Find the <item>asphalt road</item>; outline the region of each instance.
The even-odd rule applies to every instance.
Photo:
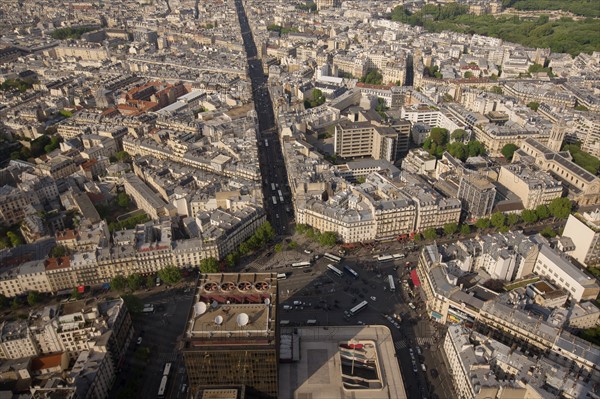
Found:
[[[176,347],[179,338],[183,332],[192,302],[193,289],[186,293],[183,288],[177,288],[167,289],[163,286],[155,288],[150,292],[136,295],[142,298],[143,304],[155,304],[155,313],[147,314],[136,314],[132,316],[135,332],[134,339],[121,370],[118,375],[109,398],[117,398],[120,391],[126,389],[127,385],[135,375],[137,370],[142,370],[141,379],[137,385],[140,398],[153,398],[157,395],[164,367],[167,362],[172,362],[172,366],[168,384],[166,398],[177,399],[185,397],[181,394],[181,387],[186,382],[185,369],[182,358]],[[149,355],[147,361],[141,360],[135,353],[145,348],[149,348]],[[141,335],[142,341],[139,346],[136,342]]]
[[[444,398],[451,389],[451,382],[437,351],[439,340],[436,325],[423,315],[424,308],[417,293],[411,288],[405,290],[401,281],[409,278],[410,267],[416,264],[418,252],[398,251],[389,253],[405,253],[407,257],[399,261],[380,264],[373,258],[376,252],[368,248],[357,250],[345,257],[341,264],[333,264],[342,271],[344,265],[348,265],[360,275],[357,280],[345,272],[341,277],[327,269],[327,265],[334,263],[321,257],[311,268],[293,269],[289,261],[282,261],[281,258],[299,260],[325,252],[313,243],[286,254],[276,254],[257,260],[254,267],[261,263],[261,269],[287,274],[288,278],[279,281],[279,320],[290,325],[306,325],[308,320],[316,320],[318,325],[338,326],[359,324],[388,326],[395,347],[408,398]],[[364,300],[368,301],[368,307],[353,317],[345,318],[344,312]],[[385,315],[402,317],[398,329]],[[394,293],[389,291],[388,275],[393,275],[396,289]],[[413,367],[410,349],[415,357],[416,372]],[[417,306],[416,312],[407,305],[411,301]],[[309,255],[302,251],[310,247],[314,252]],[[426,373],[422,370],[421,363],[426,365]],[[433,378],[430,369],[435,369]]]
[[[253,93],[253,99],[258,118],[259,131],[257,137],[259,162],[261,171],[265,210],[269,221],[279,235],[285,235],[291,233],[291,223],[293,223],[293,208],[289,188],[286,169],[274,116],[272,104],[268,88],[268,81],[263,72],[262,62],[257,56],[257,51],[244,8],[241,0],[236,0],[235,3],[248,62],[248,74],[251,81]],[[274,190],[271,184],[275,185]]]

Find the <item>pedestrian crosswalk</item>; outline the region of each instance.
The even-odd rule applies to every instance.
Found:
[[[393,343],[395,344],[394,345],[396,349],[396,350],[400,350],[406,348],[407,346],[407,344],[403,341],[397,341]]]
[[[428,337],[418,337],[417,336],[416,341],[418,345],[423,345],[427,344],[432,345],[434,344],[434,338]]]

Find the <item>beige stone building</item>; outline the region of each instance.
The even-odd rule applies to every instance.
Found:
[[[551,151],[548,147],[536,140],[531,138],[523,141],[520,150],[517,150],[513,159],[517,161],[521,159],[534,163],[539,168],[548,172],[553,176],[560,180],[569,192],[569,197],[581,205],[588,205],[600,203],[600,179],[574,163],[571,159],[569,153]]]
[[[553,199],[562,197],[563,192],[563,188],[561,183],[545,172],[534,168],[522,163],[514,163],[501,166],[497,181],[520,198],[525,209],[534,209],[540,205],[548,205]]]

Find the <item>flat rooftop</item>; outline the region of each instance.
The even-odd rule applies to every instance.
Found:
[[[299,341],[299,361],[290,363],[280,363],[279,368],[279,399],[307,398],[316,399],[402,399],[407,398],[390,330],[384,326],[349,326],[329,327],[309,327],[283,328],[281,334],[291,334],[296,330]],[[368,385],[351,389],[348,383],[349,368],[355,357],[355,369],[352,375],[365,377],[368,381]],[[361,358],[372,366],[371,370],[374,378],[366,378],[365,370],[358,371]],[[362,344],[363,348],[359,352],[339,345]]]
[[[275,331],[277,282],[276,274],[266,273],[217,273],[200,275],[195,295],[195,301],[190,314],[186,333],[187,339],[216,342],[230,338],[243,338],[249,340],[260,338],[265,339],[274,337]]]

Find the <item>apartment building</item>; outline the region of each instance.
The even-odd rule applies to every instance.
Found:
[[[548,205],[553,199],[562,197],[563,191],[563,187],[561,183],[555,179],[549,174],[536,168],[520,162],[514,162],[511,164],[501,166],[498,177],[498,182],[515,194],[520,198],[525,209],[534,209],[540,205]]]
[[[0,356],[4,359],[16,359],[26,357],[35,356],[39,354],[39,348],[32,335],[25,320],[19,320],[15,321],[4,321],[0,327]]]
[[[0,223],[7,227],[21,222],[25,216],[26,209],[29,203],[27,198],[21,190],[8,185],[0,186]]]
[[[600,293],[600,287],[596,281],[557,253],[544,243],[540,245],[539,253],[534,266],[534,273],[543,276],[553,282],[567,292],[573,300],[579,302],[583,300],[594,300]]]
[[[486,179],[476,175],[461,175],[457,197],[461,200],[463,208],[472,218],[478,218],[490,216],[494,205],[496,194],[496,189],[494,185]]]
[[[569,192],[569,197],[581,205],[588,205],[600,203],[600,179],[571,161],[570,155],[563,152],[557,152],[550,150],[547,146],[534,139],[530,138],[523,141],[520,149],[515,152],[514,160],[517,161],[521,159],[535,164],[540,169],[548,172],[553,176],[560,180]]]
[[[44,163],[37,164],[35,167],[40,174],[47,176],[49,176],[55,180],[66,177],[72,174],[77,170],[77,166],[72,158],[70,158],[64,155],[60,155],[50,159]]]
[[[398,132],[390,126],[377,126],[369,121],[355,121],[343,120],[335,126],[334,145],[334,153],[345,158],[353,158],[370,157],[377,160],[382,159],[392,162],[396,161],[398,150]]]
[[[600,263],[600,209],[596,209],[595,211],[578,213],[571,216],[570,214],[561,236],[570,238],[575,245],[575,249],[569,252],[570,255],[586,266],[592,266]]]
[[[407,155],[402,160],[402,170],[415,174],[427,174],[434,171],[436,167],[437,159],[426,151],[420,148],[416,148],[409,151]]]
[[[144,210],[152,219],[158,219],[164,216],[176,216],[176,208],[171,204],[166,203],[155,193],[138,177],[130,173],[125,176],[124,183],[125,192],[130,196],[139,208]]]

